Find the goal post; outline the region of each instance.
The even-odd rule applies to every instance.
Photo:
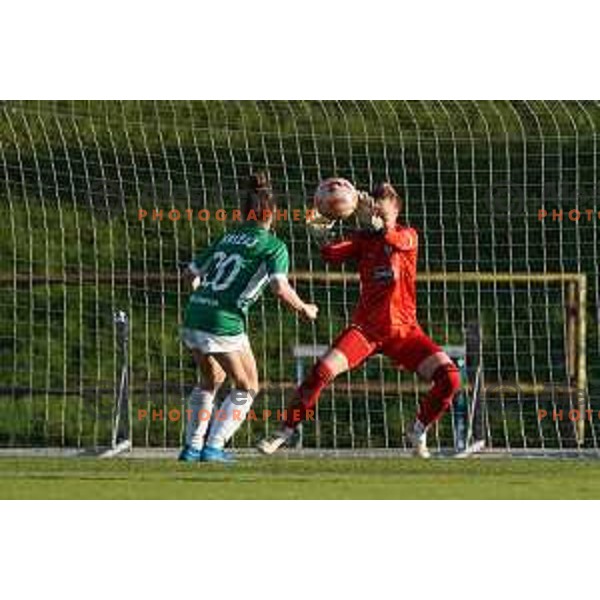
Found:
[[[117,352],[121,360],[119,381],[114,406],[111,425],[111,446],[99,455],[103,458],[111,458],[131,450],[131,415],[129,399],[129,319],[127,313],[122,310],[117,310],[112,317],[117,331],[117,341],[118,345]]]

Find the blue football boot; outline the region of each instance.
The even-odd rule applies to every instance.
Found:
[[[230,453],[220,448],[213,447],[209,446],[205,446],[203,450],[201,459],[203,462],[226,463],[232,463],[236,462],[234,456]]]
[[[200,462],[202,459],[202,455],[203,451],[189,446],[185,446],[180,453],[178,459],[179,461],[192,463],[193,462]]]

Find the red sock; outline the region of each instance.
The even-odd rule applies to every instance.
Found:
[[[286,427],[295,428],[301,421],[305,420],[308,411],[313,409],[317,402],[322,391],[333,378],[333,373],[322,361],[318,361],[313,367],[309,374],[297,389],[295,396],[288,408],[287,418],[285,422]]]
[[[425,427],[436,421],[449,409],[452,404],[455,395],[460,390],[461,384],[460,372],[454,364],[446,364],[439,367],[435,371],[432,379],[433,385],[429,392],[421,401],[417,415],[417,418]]]

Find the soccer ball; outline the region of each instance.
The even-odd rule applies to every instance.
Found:
[[[358,193],[354,186],[347,180],[342,178],[329,178],[320,182],[315,193],[314,202],[316,208],[320,214],[332,220],[348,218],[356,210],[358,202]]]

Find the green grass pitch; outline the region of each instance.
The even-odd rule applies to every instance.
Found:
[[[600,498],[600,461],[591,460],[507,459],[474,459],[463,461],[442,459],[425,462],[404,458],[373,458],[369,459],[331,458],[298,458],[282,456],[271,458],[247,458],[234,465],[181,464],[171,460],[116,459],[103,461],[92,458],[29,458],[25,459],[7,458],[0,459],[0,498],[5,499],[583,499]]]

